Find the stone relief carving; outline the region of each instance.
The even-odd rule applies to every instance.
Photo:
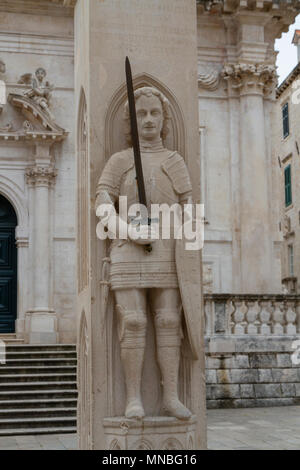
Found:
[[[275,66],[266,64],[258,64],[239,63],[235,64],[225,64],[222,73],[222,77],[229,83],[231,83],[232,89],[237,90],[247,87],[251,89],[255,89],[267,94],[271,93],[274,89],[277,77]]]
[[[203,72],[198,74],[198,86],[202,88],[210,91],[214,91],[218,88],[220,81],[220,72],[216,70],[212,70],[214,71],[207,72]]]
[[[114,439],[111,443],[109,447],[109,450],[122,450],[122,449],[117,439]]]
[[[57,171],[54,167],[50,166],[44,167],[36,165],[37,166],[27,167],[25,175],[26,173],[27,184],[34,186],[45,186],[49,187],[54,185],[57,175]]]
[[[49,115],[50,119],[54,121],[56,119],[49,108],[51,99],[52,92],[55,87],[45,80],[47,74],[45,69],[40,67],[36,71],[34,76],[29,73],[22,75],[18,83],[23,84],[27,84],[31,85],[31,89],[24,92],[24,96],[25,96],[35,101],[40,107],[44,111]]]
[[[157,357],[162,379],[163,391],[162,395],[163,407],[166,414],[185,420],[191,418],[191,412],[178,398],[178,377],[183,333],[182,324],[183,320],[182,309],[183,298],[181,289],[182,283],[178,279],[177,274],[188,258],[184,259],[181,253],[176,259],[175,252],[175,240],[154,239],[153,228],[148,232],[148,226],[140,224],[140,233],[146,234],[146,239],[136,239],[128,235],[127,239],[121,240],[114,234],[116,239],[111,243],[108,281],[115,298],[121,356],[126,386],[126,407],[125,414],[127,418],[142,419],[145,415],[141,394],[141,384],[146,342],[147,320],[147,305],[153,313],[156,339]],[[169,109],[169,101],[161,92],[152,87],[144,87],[135,91],[135,100],[146,191],[149,204],[175,203],[183,204],[191,200],[192,189],[188,172],[184,160],[178,153],[165,148],[162,139],[168,131]],[[111,229],[111,223],[116,222],[118,227],[125,224],[130,235],[131,218],[123,218],[113,209],[120,196],[127,196],[128,206],[138,202],[133,154],[133,149],[129,148],[111,156],[106,165],[98,182],[95,207],[102,226]],[[112,208],[108,216],[101,215],[99,209],[103,203]],[[128,136],[130,131],[128,127],[129,120],[128,103],[126,103],[124,113]],[[145,251],[145,245],[152,243],[152,253]],[[187,317],[185,311],[185,323],[192,322],[191,316]]]
[[[183,448],[182,444],[176,439],[174,438],[170,438],[162,444],[162,450],[179,450],[183,449]]]
[[[152,447],[151,443],[144,439],[142,439],[137,441],[131,446],[132,451],[133,450],[153,450],[153,445]]]

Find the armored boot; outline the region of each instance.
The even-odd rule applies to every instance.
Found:
[[[186,420],[191,417],[191,413],[178,398],[178,379],[180,359],[180,348],[182,336],[181,323],[181,316],[180,311],[165,309],[156,310],[155,321],[157,344],[157,355],[162,377],[163,391],[163,408],[169,415],[181,419]]]
[[[120,305],[116,305],[119,318],[119,333],[121,352],[121,357],[125,379],[126,389],[126,405],[125,418],[142,419],[145,415],[141,397],[141,382],[146,340],[146,325],[147,321],[145,312],[141,311],[130,311],[123,309]]]

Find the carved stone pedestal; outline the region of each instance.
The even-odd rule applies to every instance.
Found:
[[[196,415],[188,421],[181,421],[175,418],[159,416],[161,417],[147,417],[142,420],[131,420],[123,417],[109,418],[104,418],[103,423],[106,440],[106,450],[193,450],[195,446]]]

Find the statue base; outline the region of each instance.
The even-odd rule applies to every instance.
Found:
[[[128,419],[124,417],[105,418],[103,421],[106,439],[106,450],[195,450],[196,416],[193,416],[187,421],[180,420],[172,417],[158,416],[160,417],[146,417],[141,420]]]

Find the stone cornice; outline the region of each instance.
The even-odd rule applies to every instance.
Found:
[[[229,0],[197,0],[198,10],[200,12],[207,12],[215,14],[218,13],[223,13],[227,14],[234,13],[238,11],[247,11],[272,12],[276,13],[291,10],[300,11],[300,0]]]
[[[256,19],[263,22],[264,16],[267,21],[264,28],[269,28],[269,36],[274,39],[281,37],[281,34],[288,31],[289,27],[294,21],[297,14],[300,10],[300,0],[224,0],[197,0],[198,19],[202,16],[206,16],[206,20],[214,21],[218,18],[227,21],[232,18],[237,20],[241,23],[251,21],[255,23]]]

